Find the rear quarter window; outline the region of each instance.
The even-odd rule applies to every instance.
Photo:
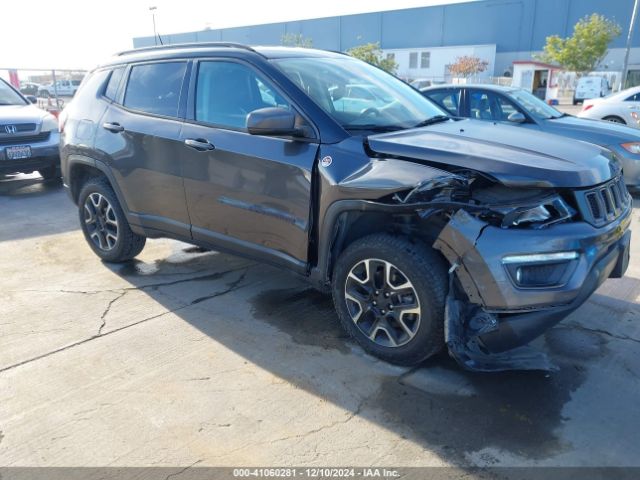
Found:
[[[98,97],[100,96],[104,88],[109,74],[109,70],[103,70],[99,71],[95,71],[86,75],[74,97],[73,103],[79,103],[85,100]]]
[[[178,112],[180,93],[186,69],[186,62],[165,62],[149,64],[137,65],[132,67],[125,93],[124,106],[136,110],[157,115],[176,117]]]
[[[119,86],[125,71],[125,67],[121,67],[113,70],[111,73],[104,95],[107,98],[115,101]]]
[[[458,114],[460,94],[460,90],[459,89],[455,90],[443,90],[432,92],[427,93],[428,98],[447,110],[450,114],[456,115]]]

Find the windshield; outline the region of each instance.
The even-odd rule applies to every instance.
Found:
[[[330,115],[346,130],[375,130],[412,128],[434,117],[439,117],[447,114],[417,91],[393,76],[364,62],[346,56],[342,58],[285,58],[272,61],[317,104]]]
[[[7,84],[2,80],[0,80],[0,105],[25,105],[27,102]]]
[[[527,91],[521,90],[514,90],[509,92],[506,94],[517,102],[532,116],[543,119],[548,119],[559,118],[563,116],[561,112],[547,104],[542,100]]]

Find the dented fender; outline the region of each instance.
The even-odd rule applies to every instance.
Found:
[[[432,246],[444,255],[451,265],[455,266],[458,279],[471,303],[486,305],[484,297],[489,293],[486,292],[487,284],[481,280],[490,274],[484,261],[475,249],[476,244],[483,230],[489,225],[463,210],[459,209],[451,218]],[[471,276],[470,270],[485,274]]]

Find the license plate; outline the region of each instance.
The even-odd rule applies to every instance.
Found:
[[[8,160],[15,160],[29,158],[32,156],[31,147],[27,145],[28,146],[17,146],[7,147],[5,151]]]

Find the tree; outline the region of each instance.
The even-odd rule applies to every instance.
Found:
[[[306,38],[301,34],[290,33],[286,33],[281,37],[281,41],[283,46],[295,47],[312,48],[313,42],[311,38]]]
[[[450,73],[455,77],[461,77],[465,78],[484,72],[488,66],[488,62],[477,57],[473,56],[463,56],[457,58],[455,62],[449,66]]]
[[[558,64],[567,70],[581,74],[593,71],[606,55],[608,46],[621,32],[620,26],[602,15],[594,14],[583,18],[574,26],[573,35],[563,39],[556,35],[547,37],[545,46],[541,55],[535,57],[546,62]]]
[[[347,50],[347,54],[353,57],[361,60],[378,67],[394,75],[397,67],[397,65],[393,58],[385,58],[381,49],[380,48],[379,43],[369,43],[363,45],[357,46]]]

